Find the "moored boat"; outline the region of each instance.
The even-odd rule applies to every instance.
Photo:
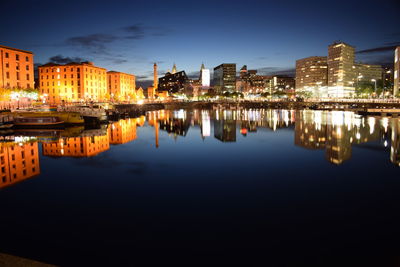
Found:
[[[0,129],[7,129],[13,127],[14,121],[13,116],[8,112],[3,112],[5,113],[0,113]]]
[[[64,126],[64,121],[60,120],[60,118],[58,117],[49,116],[43,117],[31,117],[15,116],[14,119],[14,126],[20,128],[27,127],[31,128],[36,127],[38,128],[43,127],[60,127]]]
[[[12,113],[16,116],[29,117],[57,117],[66,124],[75,124],[73,125],[80,124],[84,124],[84,118],[77,112],[67,112],[47,111],[25,111],[23,112],[16,112]]]

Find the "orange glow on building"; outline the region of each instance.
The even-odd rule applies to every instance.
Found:
[[[112,71],[107,71],[107,80],[108,92],[113,99],[125,101],[130,100],[136,100],[136,95],[135,88],[136,90],[135,81],[135,75],[125,73]]]
[[[109,130],[110,138],[110,144],[122,144],[135,140],[137,137],[136,131],[137,121],[136,119],[127,119],[125,120],[121,120],[110,125],[110,132]]]
[[[31,52],[13,48],[0,45],[0,88],[20,88],[24,89],[29,88],[34,88],[34,74],[33,53]]]
[[[0,144],[0,188],[2,188],[11,185],[40,174],[40,169],[38,147],[38,142],[29,142],[31,143],[19,144],[14,143],[10,144]]]
[[[68,157],[89,157],[94,156],[109,149],[109,135],[100,136],[82,137],[60,139],[54,142],[42,143],[43,155],[45,156]]]
[[[63,101],[69,102],[88,101],[103,101],[110,97],[107,90],[107,78],[106,69],[95,66],[90,62],[84,62],[82,63],[71,63],[63,65],[49,63],[39,67],[39,80],[40,94],[45,97],[48,102],[53,103],[60,103]]]

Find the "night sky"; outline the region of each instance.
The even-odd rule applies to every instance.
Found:
[[[160,74],[172,68],[173,63],[177,64],[178,70],[184,70],[191,76],[197,76],[202,62],[210,69],[222,63],[237,63],[238,70],[244,63],[251,69],[257,69],[264,74],[275,74],[293,73],[296,59],[312,56],[327,56],[327,45],[336,40],[341,40],[355,46],[357,51],[357,60],[367,63],[391,63],[393,59],[393,47],[400,44],[400,5],[398,1],[240,1],[210,1],[206,0],[190,1],[72,1],[39,1],[8,1],[1,4],[0,44],[31,51],[35,53],[35,63],[42,64],[52,61],[56,63],[66,63],[70,61],[89,60],[102,67],[113,70],[136,74],[139,86],[148,84],[147,80],[151,79],[153,62],[158,62]]]

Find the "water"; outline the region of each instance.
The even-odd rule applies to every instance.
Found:
[[[225,111],[200,110],[148,112],[144,117],[119,121],[97,130],[86,130],[76,127],[63,132],[20,132],[4,137],[0,157],[1,164],[0,191],[1,214],[0,221],[1,237],[0,252],[66,266],[94,265],[123,266],[143,263],[163,265],[169,263],[191,265],[228,264],[295,265],[301,262],[327,264],[374,262],[380,266],[399,263],[399,210],[400,190],[399,168],[400,160],[400,119],[359,116],[349,112],[269,110]]]

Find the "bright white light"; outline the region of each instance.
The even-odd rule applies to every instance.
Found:
[[[210,70],[208,69],[202,69],[201,72],[201,80],[202,78],[201,82],[202,86],[207,87],[211,86],[210,85]]]

